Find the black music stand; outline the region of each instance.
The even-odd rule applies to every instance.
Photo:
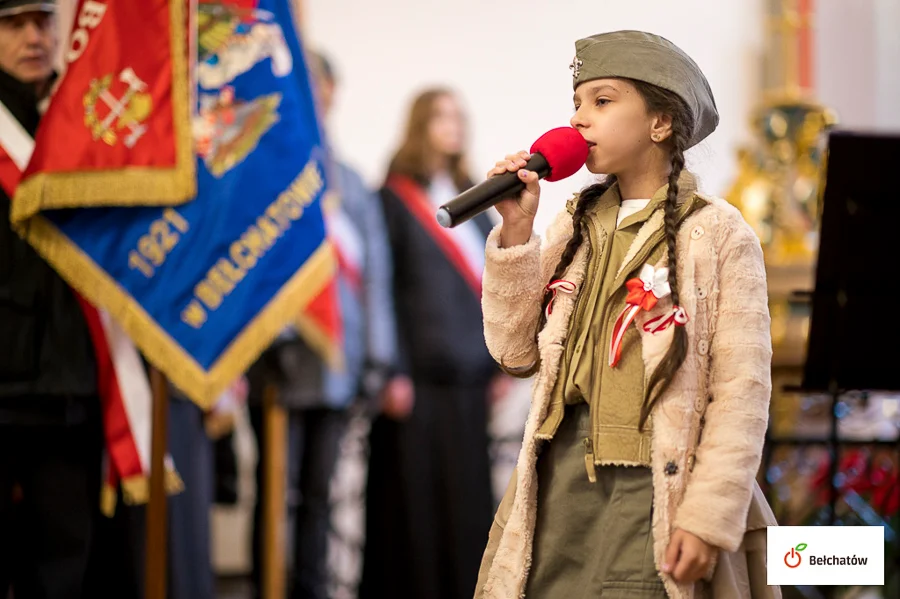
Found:
[[[830,522],[834,524],[837,495],[836,480],[839,446],[848,443],[839,439],[836,410],[840,396],[849,391],[900,391],[900,223],[900,187],[895,180],[900,164],[900,136],[837,132],[830,133],[827,173],[823,199],[815,290],[810,294],[811,312],[807,359],[800,393],[828,393],[831,398],[831,431],[827,440],[830,456]],[[882,440],[856,440],[853,444],[886,444]],[[895,440],[890,445],[900,447]]]
[[[802,387],[807,391],[835,392],[848,390],[891,391],[900,390],[900,241],[900,136],[834,132],[830,135],[827,177],[823,200],[815,289],[811,296],[812,307],[807,357]]]
[[[785,390],[803,393],[827,393],[831,399],[830,433],[827,439],[768,439],[767,443],[801,445],[825,444],[829,447],[830,467],[829,485],[830,499],[829,523],[834,524],[838,494],[836,482],[839,445],[890,445],[900,449],[900,442],[871,439],[849,441],[839,438],[837,408],[840,397],[849,391],[900,391],[900,230],[900,185],[896,180],[900,171],[900,135],[884,135],[834,130],[829,137],[829,151],[822,207],[815,291],[799,291],[794,294],[806,297],[811,305],[811,313],[807,353],[802,386]]]

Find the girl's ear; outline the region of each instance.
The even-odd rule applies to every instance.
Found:
[[[653,141],[659,143],[663,142],[671,136],[672,132],[672,119],[671,115],[660,113],[661,114],[654,115],[651,121],[650,136]]]

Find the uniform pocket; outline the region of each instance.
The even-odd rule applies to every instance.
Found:
[[[666,599],[668,596],[663,582],[661,581],[644,581],[640,582],[614,581],[604,582],[601,588],[601,597],[604,599]]]

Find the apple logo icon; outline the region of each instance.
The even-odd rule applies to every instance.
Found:
[[[790,551],[785,554],[784,561],[786,566],[793,569],[802,564],[802,557],[799,553],[807,548],[807,544],[803,543],[799,543],[796,547],[792,547]]]

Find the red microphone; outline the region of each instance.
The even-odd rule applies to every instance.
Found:
[[[533,154],[524,168],[536,172],[539,178],[554,181],[564,179],[576,173],[585,163],[589,150],[588,144],[577,130],[571,127],[560,127],[549,131],[536,140],[529,151]],[[487,210],[505,198],[515,197],[526,187],[516,173],[508,172],[489,179],[473,187],[439,208],[436,217],[439,224],[446,228],[452,228]]]

